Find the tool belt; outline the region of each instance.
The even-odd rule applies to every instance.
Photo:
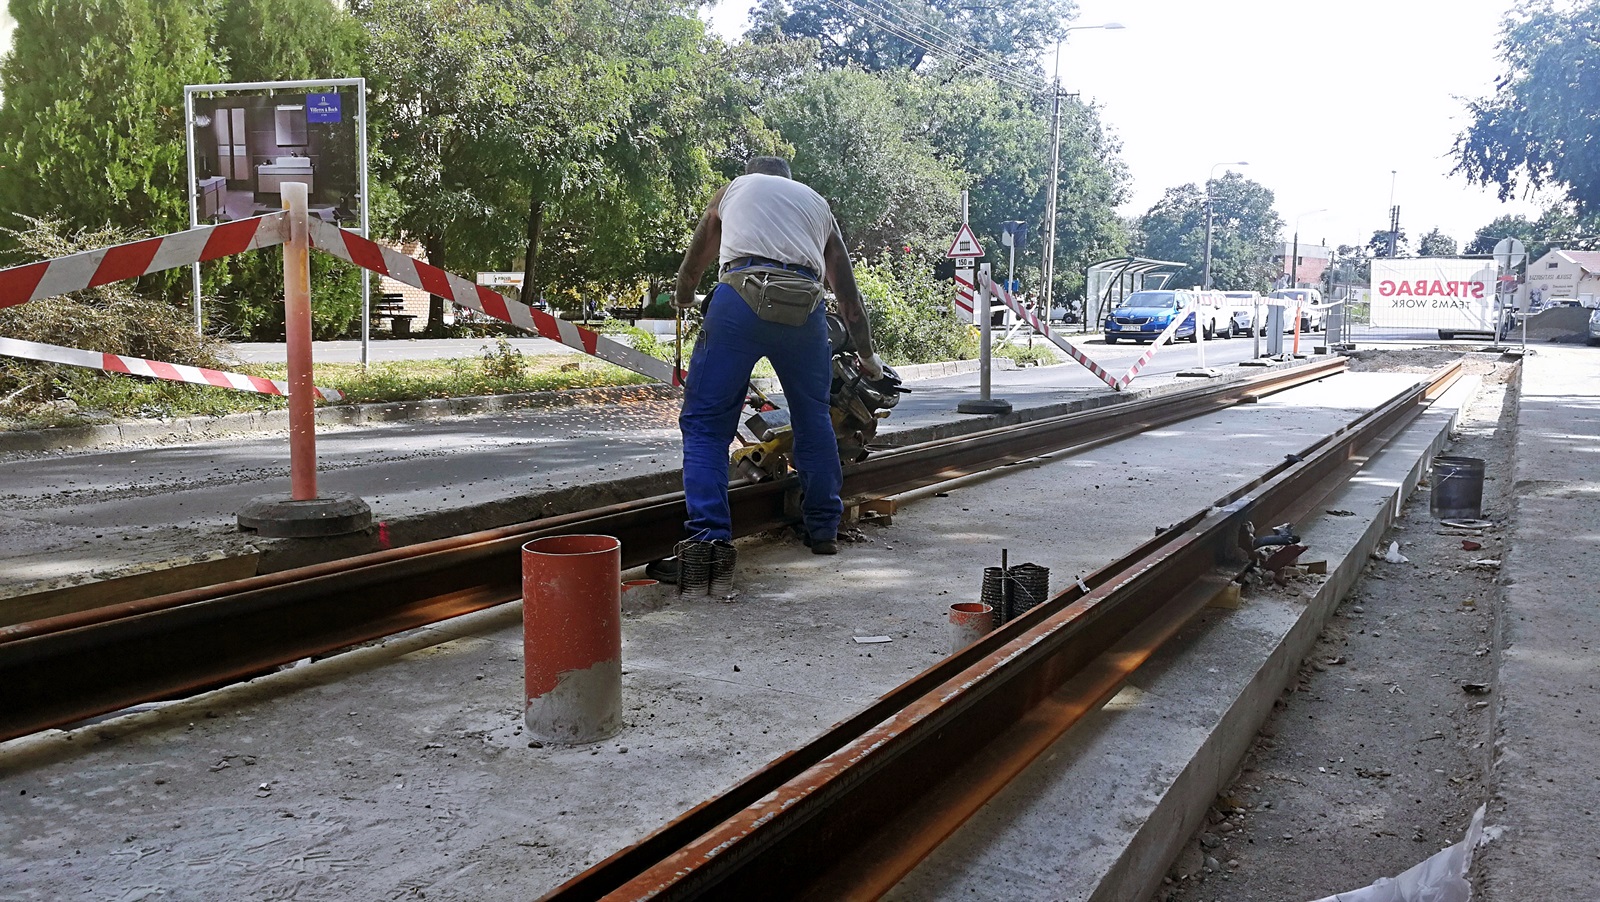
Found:
[[[733,288],[762,320],[793,326],[804,325],[823,298],[823,286],[819,281],[775,265],[771,266],[759,264],[721,274],[720,281]]]

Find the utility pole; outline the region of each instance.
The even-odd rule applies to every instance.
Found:
[[[1047,195],[1046,246],[1042,269],[1044,281],[1043,307],[1047,319],[1053,307],[1054,257],[1056,240],[1057,196],[1058,192],[1062,93],[1059,71],[1061,44],[1064,34],[1057,42],[1054,65],[1054,76],[1052,84],[1052,100],[1051,161],[1050,180]],[[1092,26],[1068,26],[1063,32],[1075,30],[1121,30],[1126,27],[1116,21]]]

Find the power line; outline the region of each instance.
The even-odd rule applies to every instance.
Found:
[[[889,0],[863,0],[863,2],[877,4],[877,8],[869,8],[851,0],[828,0],[842,11],[856,13],[896,37],[935,55],[948,60],[962,68],[969,68],[986,77],[1026,92],[1038,94],[1046,92],[1046,88],[1019,76],[970,42],[925,22],[901,22],[889,17],[894,11],[910,20],[911,14]],[[936,30],[949,39],[966,44],[967,48],[955,47],[917,29]]]

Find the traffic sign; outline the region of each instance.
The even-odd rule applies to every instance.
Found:
[[[947,253],[947,257],[954,258],[977,258],[985,255],[969,225],[964,223],[961,228]]]
[[[1503,270],[1513,269],[1521,265],[1526,257],[1523,243],[1515,238],[1504,238],[1496,244],[1493,252],[1498,267]]]

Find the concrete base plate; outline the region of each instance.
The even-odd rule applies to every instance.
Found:
[[[1197,368],[1180,371],[1176,375],[1181,378],[1215,378],[1220,375],[1219,370],[1207,367],[1205,368]]]
[[[1267,367],[1273,365],[1273,360],[1266,358],[1241,361],[1239,364],[1240,366],[1261,367]]]
[[[1014,407],[1008,402],[1000,399],[973,399],[960,402],[957,407],[958,413],[989,415],[999,415],[1011,413]]]
[[[236,514],[239,529],[253,531],[260,536],[278,538],[302,538],[336,536],[363,531],[372,524],[371,508],[362,499],[344,494],[334,493],[314,499],[297,501],[287,494],[262,495],[252,499]]]

